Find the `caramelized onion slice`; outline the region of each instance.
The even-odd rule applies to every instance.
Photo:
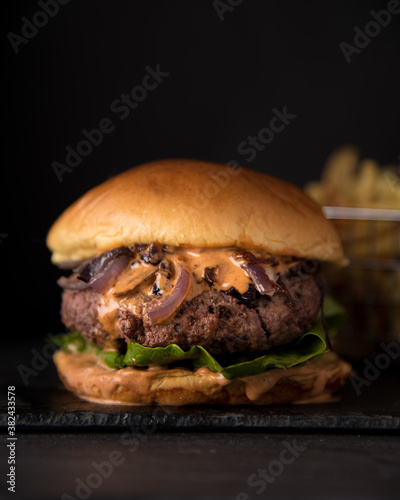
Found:
[[[114,290],[114,297],[122,297],[133,294],[137,289],[141,285],[146,281],[150,279],[156,272],[157,268],[153,266],[140,269],[138,269],[137,272],[132,272],[125,277],[116,284]]]
[[[57,284],[62,288],[64,289],[77,290],[81,290],[89,287],[89,283],[86,283],[80,280],[76,279],[76,275],[70,277],[62,276],[57,280]]]
[[[170,295],[163,300],[156,306],[148,312],[149,321],[153,324],[158,324],[165,321],[172,316],[184,300],[190,287],[191,281],[191,273],[178,262],[176,264],[176,270],[177,276],[174,288]]]
[[[112,260],[97,274],[91,278],[88,284],[97,292],[100,293],[104,292],[111,282],[116,280],[116,279],[127,266],[129,262],[130,258],[127,254],[121,254]]]
[[[128,247],[120,246],[108,251],[104,252],[93,259],[89,261],[85,261],[77,270],[79,279],[85,282],[90,282],[100,274],[102,274],[106,267],[113,261],[118,257],[123,255],[132,256],[132,252]]]
[[[57,264],[58,267],[63,270],[72,270],[79,269],[82,264],[88,262],[87,260],[83,260],[75,261],[72,260],[68,261],[63,261]]]
[[[272,295],[276,291],[284,291],[275,281],[271,280],[262,266],[256,263],[250,263],[241,266],[248,274],[254,283],[259,293],[263,295]]]

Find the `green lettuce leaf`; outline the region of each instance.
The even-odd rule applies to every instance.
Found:
[[[328,351],[326,336],[320,316],[313,328],[299,339],[287,345],[272,349],[263,355],[230,355],[218,358],[211,355],[207,350],[200,346],[194,346],[187,351],[182,350],[177,344],[172,344],[166,347],[145,347],[137,343],[127,342],[127,353],[123,354],[116,351],[106,351],[96,348],[96,354],[103,357],[104,361],[110,368],[117,369],[129,366],[144,367],[154,364],[160,365],[185,364],[194,369],[207,366],[213,372],[221,373],[225,378],[230,379],[240,376],[258,374],[272,368],[279,368],[286,369],[301,364],[314,357]],[[344,322],[344,311],[332,298],[326,297],[324,304],[324,314],[329,336],[333,336],[337,328]],[[59,345],[69,352],[87,352],[94,347],[84,340],[82,336],[75,331],[60,338]]]
[[[267,368],[288,368],[303,363],[309,359],[328,350],[325,335],[322,325],[319,321],[312,331],[308,332],[295,342],[289,345],[273,349],[266,354],[258,357],[250,356],[241,356],[242,362],[229,362],[229,356],[224,360],[230,364],[224,366],[202,346],[193,346],[189,351],[183,351],[177,344],[172,344],[166,347],[159,347],[153,348],[134,343],[129,343],[125,356],[110,352],[105,355],[105,361],[107,365],[113,368],[128,366],[144,367],[151,364],[168,365],[174,362],[188,360],[193,360],[195,369],[206,365],[211,371],[220,373],[226,378],[231,379],[243,375],[252,375],[264,372]]]
[[[345,311],[343,307],[335,300],[330,296],[326,295],[324,299],[323,308],[328,334],[331,340],[333,339],[341,326],[345,323],[346,317]],[[319,319],[321,316],[319,314]]]
[[[64,334],[55,336],[47,337],[47,342],[55,344],[66,352],[73,353],[83,353],[87,354],[92,353],[98,355],[102,353],[102,349],[86,341],[82,335],[78,332],[75,331]]]

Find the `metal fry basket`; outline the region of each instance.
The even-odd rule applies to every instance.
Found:
[[[348,267],[327,273],[327,291],[347,309],[347,321],[335,340],[335,348],[339,353],[355,360],[370,356],[380,350],[380,344],[395,341],[400,342],[400,210],[394,210],[325,206],[323,209],[326,217],[332,220],[338,231],[342,241],[345,253],[349,260]]]

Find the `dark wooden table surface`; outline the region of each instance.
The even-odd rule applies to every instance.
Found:
[[[32,367],[32,355],[29,350],[22,355],[15,344],[5,353],[0,385],[1,397],[0,498],[64,499],[79,498],[138,498],[149,499],[180,498],[209,499],[297,498],[318,499],[398,499],[400,489],[400,375],[398,366],[390,366],[358,394],[351,382],[343,389],[339,403],[320,405],[287,405],[271,407],[240,407],[166,408],[101,406],[83,402],[64,390],[58,381],[52,363],[47,363],[24,383],[21,377],[21,366]],[[8,466],[6,395],[8,385],[16,385],[18,416],[16,450],[17,463],[16,494],[7,492],[5,483]]]

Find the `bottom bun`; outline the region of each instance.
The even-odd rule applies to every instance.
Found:
[[[162,405],[166,406],[207,404],[268,405],[272,404],[328,402],[338,400],[331,395],[340,388],[352,371],[351,365],[338,357],[335,353],[331,352],[315,357],[303,365],[287,369],[272,369],[258,375],[244,376],[229,380],[207,368],[201,368],[194,372],[182,368],[167,369],[160,367],[153,367],[146,369],[131,367],[114,370],[100,364],[95,355],[71,354],[60,350],[53,356],[60,377],[67,389],[88,401],[105,404],[140,405]]]

